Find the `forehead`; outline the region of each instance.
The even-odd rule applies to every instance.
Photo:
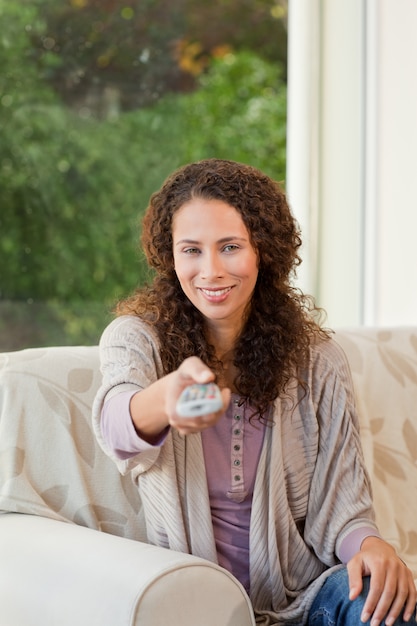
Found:
[[[172,228],[174,235],[180,231],[194,229],[202,231],[208,229],[228,230],[247,233],[247,229],[239,212],[236,208],[221,200],[211,199],[194,198],[180,207],[173,217]]]

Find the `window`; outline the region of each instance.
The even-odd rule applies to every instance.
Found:
[[[276,0],[250,1],[132,0],[3,0],[0,5],[2,24],[0,94],[0,122],[2,129],[0,152],[1,207],[0,224],[0,350],[11,350],[39,345],[95,344],[110,317],[113,303],[146,280],[146,271],[139,247],[140,219],[150,195],[173,169],[189,161],[214,156],[252,163],[280,181],[285,179],[286,65],[286,2]]]

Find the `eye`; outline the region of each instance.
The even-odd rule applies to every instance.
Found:
[[[234,252],[234,251],[239,249],[239,246],[235,244],[227,244],[223,249],[223,251],[227,253]]]
[[[199,253],[200,251],[198,248],[190,247],[183,250],[183,253],[187,255],[194,255]]]

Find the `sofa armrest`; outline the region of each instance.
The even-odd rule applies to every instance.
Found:
[[[152,626],[167,624],[174,626],[254,626],[255,622],[248,597],[239,582],[222,568],[203,559],[100,532],[72,524],[36,516],[17,514],[2,514],[0,518],[0,601],[2,622],[10,626],[57,626],[95,626]]]

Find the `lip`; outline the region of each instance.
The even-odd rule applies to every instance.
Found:
[[[232,290],[232,287],[218,288],[203,288],[198,288],[200,292],[207,301],[214,303],[220,303],[227,299],[229,295]]]

